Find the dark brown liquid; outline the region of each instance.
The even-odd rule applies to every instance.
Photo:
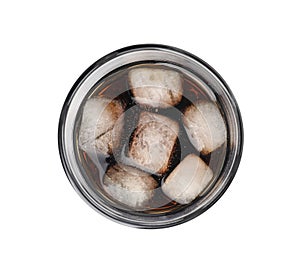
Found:
[[[99,155],[97,161],[97,165],[95,165],[95,160],[91,160],[87,153],[78,148],[78,158],[83,168],[83,172],[94,191],[111,203],[114,203],[112,198],[109,197],[102,188],[102,179],[108,167],[118,162],[126,156],[131,139],[139,118],[140,112],[145,110],[166,116],[178,122],[180,126],[179,134],[170,159],[167,171],[162,175],[152,175],[159,184],[159,187],[174,168],[189,154],[194,154],[200,156],[203,161],[212,169],[215,178],[219,175],[225,159],[226,149],[226,143],[208,155],[200,154],[191,143],[183,127],[182,118],[184,110],[194,102],[201,100],[211,101],[210,93],[204,84],[185,73],[179,70],[182,77],[183,83],[183,98],[179,104],[171,108],[164,109],[145,107],[136,104],[132,95],[128,82],[128,73],[129,67],[124,69],[114,73],[107,77],[95,85],[91,92],[89,97],[101,95],[111,99],[119,100],[125,108],[125,120],[124,129],[121,138],[121,143],[118,149],[111,155]],[[147,207],[147,210],[142,212],[149,214],[158,214],[176,211],[184,207],[164,195],[160,188],[156,188],[154,196]],[[139,65],[139,66],[148,67],[170,68],[169,66],[158,64]],[[129,208],[119,203],[115,203],[116,207],[127,209]],[[205,193],[204,193],[197,199],[201,199]],[[172,70],[178,70],[172,66]],[[210,186],[206,189],[208,190],[213,186]],[[81,121],[79,117],[77,121]]]

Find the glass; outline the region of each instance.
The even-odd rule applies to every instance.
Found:
[[[243,134],[241,118],[236,101],[223,79],[206,63],[189,53],[172,47],[159,45],[138,45],[116,51],[102,58],[85,71],[72,88],[66,100],[61,115],[59,127],[59,146],[62,162],[67,175],[75,190],[95,209],[106,216],[124,224],[145,228],[159,228],[171,226],[185,222],[201,214],[218,200],[232,181],[240,162],[243,140]],[[201,106],[202,110],[216,109],[224,125],[224,140],[209,150],[209,145],[198,148],[198,137],[193,139],[193,129],[189,122],[195,106]],[[179,97],[170,91],[165,91],[161,88],[154,90],[136,87],[144,77],[153,84],[157,76],[164,86],[176,85],[183,90]],[[94,130],[89,136],[89,123],[94,119],[90,114],[94,116],[94,105],[97,117],[94,123],[108,129],[97,136]],[[196,178],[203,177],[206,172],[211,175],[200,192],[191,187]],[[179,191],[171,188],[178,179],[178,174],[187,177],[186,181],[181,178],[180,183],[185,188]],[[218,124],[217,117],[211,120],[204,115],[205,121],[209,122],[212,129]],[[150,95],[156,97],[158,91],[163,93],[158,102],[149,99]],[[151,147],[147,139],[153,133],[156,145]],[[147,157],[154,159],[158,154],[162,154],[152,164]],[[188,173],[188,169],[199,162],[195,169]],[[211,140],[216,140],[215,133],[210,132]],[[136,191],[141,186],[147,186],[141,191]],[[157,74],[163,74],[163,82]],[[144,147],[150,146],[148,152]]]

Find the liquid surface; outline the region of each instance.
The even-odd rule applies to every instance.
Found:
[[[99,96],[118,101],[124,106],[124,126],[119,146],[110,154],[104,154],[98,153],[92,155],[78,147],[78,134],[82,118],[82,114],[85,101],[83,102],[77,118],[77,124],[75,130],[77,154],[77,160],[82,168],[82,172],[89,186],[99,197],[102,200],[114,207],[128,211],[138,211],[142,214],[158,215],[164,213],[176,211],[187,206],[180,204],[166,196],[162,191],[161,186],[169,175],[182,160],[189,154],[194,154],[200,157],[210,168],[213,172],[213,178],[206,190],[199,195],[195,200],[201,200],[212,187],[219,175],[225,160],[226,150],[226,142],[215,150],[208,154],[200,153],[191,142],[183,125],[183,112],[190,106],[199,101],[210,101],[216,103],[222,115],[222,110],[215,98],[213,92],[199,79],[187,72],[172,65],[166,64],[138,64],[133,68],[160,68],[177,71],[181,75],[183,90],[183,95],[181,101],[176,105],[169,108],[154,108],[138,104],[134,98],[128,79],[128,73],[133,67],[128,68],[124,68],[108,76],[104,79],[99,81],[91,90],[87,99]],[[108,168],[116,164],[128,161],[128,153],[129,147],[132,141],[134,131],[136,130],[140,114],[145,111],[165,116],[177,122],[179,126],[179,133],[169,161],[167,169],[164,173],[160,174],[153,173],[151,176],[157,181],[158,187],[155,189],[153,197],[142,211],[133,209],[117,201],[104,191],[103,179]]]

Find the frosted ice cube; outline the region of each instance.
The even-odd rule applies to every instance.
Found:
[[[87,152],[98,152],[104,154],[108,154],[112,153],[112,150],[119,145],[122,130],[123,122],[122,114],[124,109],[122,105],[118,101],[109,99],[102,97],[95,97],[87,100],[84,107],[83,112],[82,119],[80,127],[79,136],[79,145],[81,149]]]
[[[122,203],[130,207],[137,209],[142,209],[146,208],[149,202],[152,198],[154,194],[154,190],[158,185],[152,176],[144,172],[132,167],[120,164],[116,164],[108,169],[104,177],[103,182],[103,186],[105,191],[113,198],[117,201]]]
[[[147,112],[142,112],[140,115],[137,127],[133,135],[128,154],[128,157],[131,158],[136,167],[155,174],[159,174],[163,173],[167,170],[171,154],[178,135],[179,127],[177,123],[169,118],[158,114]]]
[[[221,114],[216,104],[206,101],[199,101],[187,108],[184,114],[183,120],[184,126],[191,142],[199,152],[203,152],[204,154],[208,154],[223,144],[226,140],[226,128],[225,123]]]
[[[163,108],[167,108],[171,106],[178,104],[181,100],[182,96],[182,82],[180,74],[178,72],[171,70],[160,69],[144,68],[138,68],[130,70],[129,75],[129,82],[134,96],[136,101],[141,105],[145,105],[156,108],[158,107]]]
[[[213,177],[213,173],[209,167],[197,156],[192,153],[184,158],[176,167],[166,179],[162,186],[162,190],[168,197],[177,202],[181,204],[187,204],[193,201],[208,185]]]

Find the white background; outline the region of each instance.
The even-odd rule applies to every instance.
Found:
[[[300,21],[298,1],[128,1],[1,1],[0,10],[1,136],[0,247],[0,274],[210,274],[300,274],[300,226],[299,133],[300,105],[299,101],[300,47],[299,35]],[[225,79],[233,91],[241,109],[245,131],[245,142],[242,162],[233,183],[221,199],[208,212],[185,224],[164,230],[139,230],[120,225],[101,216],[85,204],[71,187],[61,166],[57,146],[57,126],[62,105],[71,86],[85,69],[102,56],[118,48],[139,43],[158,43],[176,46],[196,54],[214,67]]]

